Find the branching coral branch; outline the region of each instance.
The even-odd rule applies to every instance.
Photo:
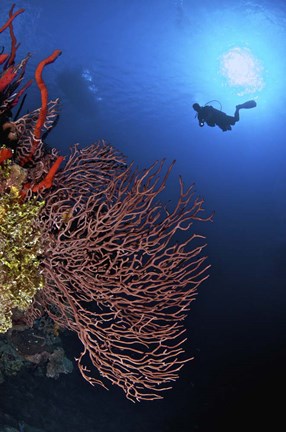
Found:
[[[42,128],[46,120],[48,112],[48,91],[42,77],[43,70],[45,67],[47,65],[54,62],[61,53],[61,50],[55,50],[51,55],[40,62],[37,68],[35,73],[35,77],[36,81],[41,93],[41,110],[40,108],[39,116],[34,129],[34,134],[30,152],[26,159],[21,163],[24,165],[31,160],[36,150],[40,143],[40,139],[42,131]]]
[[[14,33],[13,26],[13,21],[11,21],[11,23],[9,25],[10,36],[11,42],[11,54],[10,54],[8,62],[8,66],[10,66],[14,64],[15,57],[16,55],[16,51],[18,47],[16,38]],[[15,4],[13,4],[9,12],[9,17],[12,18],[13,16],[13,9],[14,11]]]
[[[194,197],[193,186],[185,190],[180,180],[180,196],[173,210],[167,211],[157,198],[165,187],[171,166],[162,179],[163,162],[157,162],[148,169],[141,172],[126,166],[124,159],[111,147],[102,142],[81,150],[75,147],[65,167],[56,177],[54,187],[45,196],[45,206],[39,215],[39,224],[41,228],[44,254],[42,265],[46,286],[40,293],[30,313],[35,317],[38,302],[45,308],[56,323],[77,333],[84,346],[84,350],[77,362],[83,375],[91,384],[102,383],[86,370],[84,357],[88,356],[101,375],[122,388],[130,400],[139,400],[160,398],[160,392],[168,388],[187,359],[182,359],[184,336],[183,321],[200,284],[208,277],[206,259],[202,254],[205,244],[203,235],[190,234],[194,221],[202,220],[203,200]],[[176,243],[176,236],[183,231],[187,233],[187,239],[181,243]],[[212,220],[210,215],[204,220]]]
[[[0,29],[0,33],[1,33],[10,26],[10,25],[16,17],[17,16],[25,11],[25,9],[21,8],[23,9],[19,9],[18,11],[11,15],[11,13],[9,19],[7,21]],[[14,4],[12,7],[13,10],[14,6]]]

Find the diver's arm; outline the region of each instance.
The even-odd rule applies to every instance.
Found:
[[[198,116],[199,126],[202,127],[204,126],[205,120],[201,113],[199,113]]]
[[[199,125],[201,127],[203,127],[206,122],[208,126],[215,126],[215,123],[213,119],[213,110],[214,110],[212,106],[204,106],[206,107],[202,107],[198,115]]]
[[[216,123],[215,120],[215,115],[217,110],[215,109],[211,106],[207,106],[205,107],[204,108],[204,121],[206,122],[208,126],[213,127],[214,127]]]

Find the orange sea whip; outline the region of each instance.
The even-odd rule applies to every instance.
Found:
[[[0,28],[0,33],[2,33],[6,28],[10,26],[10,25],[17,15],[18,15],[25,11],[25,9],[21,8],[23,9],[20,9],[11,16],[9,18],[5,24]],[[12,10],[14,6],[14,4],[11,9]]]
[[[42,77],[42,73],[45,66],[55,61],[57,57],[61,54],[62,50],[55,50],[50,56],[40,62],[35,72],[35,76],[36,82],[40,90],[41,94],[41,107],[38,119],[34,129],[34,137],[29,155],[24,159],[21,164],[24,165],[31,160],[39,143],[41,135],[41,129],[46,119],[48,108],[48,91]]]
[[[12,151],[10,149],[6,148],[2,148],[1,150],[0,148],[0,164],[6,160],[12,157]]]

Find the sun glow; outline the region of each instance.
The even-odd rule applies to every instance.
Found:
[[[221,56],[220,62],[221,66],[221,72],[230,87],[237,87],[238,95],[242,96],[246,94],[253,94],[263,89],[264,83],[262,74],[263,68],[258,59],[254,57],[254,56],[248,48],[235,47],[229,50]]]

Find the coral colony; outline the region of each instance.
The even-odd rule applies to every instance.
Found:
[[[75,145],[68,156],[62,157],[55,148],[48,149],[43,137],[54,126],[58,116],[58,99],[49,101],[47,88],[42,76],[45,67],[56,60],[62,51],[57,50],[39,63],[35,73],[35,81],[41,94],[41,108],[13,120],[12,110],[20,103],[32,81],[23,84],[26,65],[30,54],[17,64],[15,58],[18,45],[13,30],[13,20],[25,10],[14,11],[13,4],[6,23],[0,28],[0,33],[6,30],[10,31],[11,47],[9,54],[2,49],[0,60],[3,69],[0,79],[0,333],[10,332],[21,315],[22,322],[32,327],[35,320],[46,314],[58,328],[74,331],[84,346],[76,362],[88,383],[106,385],[96,375],[96,368],[101,377],[121,387],[131,401],[158,399],[176,378],[187,359],[183,356],[184,328],[182,324],[198,287],[207,277],[208,266],[202,252],[205,246],[204,237],[190,232],[194,221],[211,220],[212,216],[202,217],[203,200],[194,196],[193,186],[186,190],[181,179],[179,198],[171,211],[157,199],[165,187],[172,165],[162,174],[164,162],[156,162],[149,168],[141,171],[128,164],[125,157],[108,143],[101,141],[82,149]],[[184,241],[176,242],[176,235],[185,232]]]

